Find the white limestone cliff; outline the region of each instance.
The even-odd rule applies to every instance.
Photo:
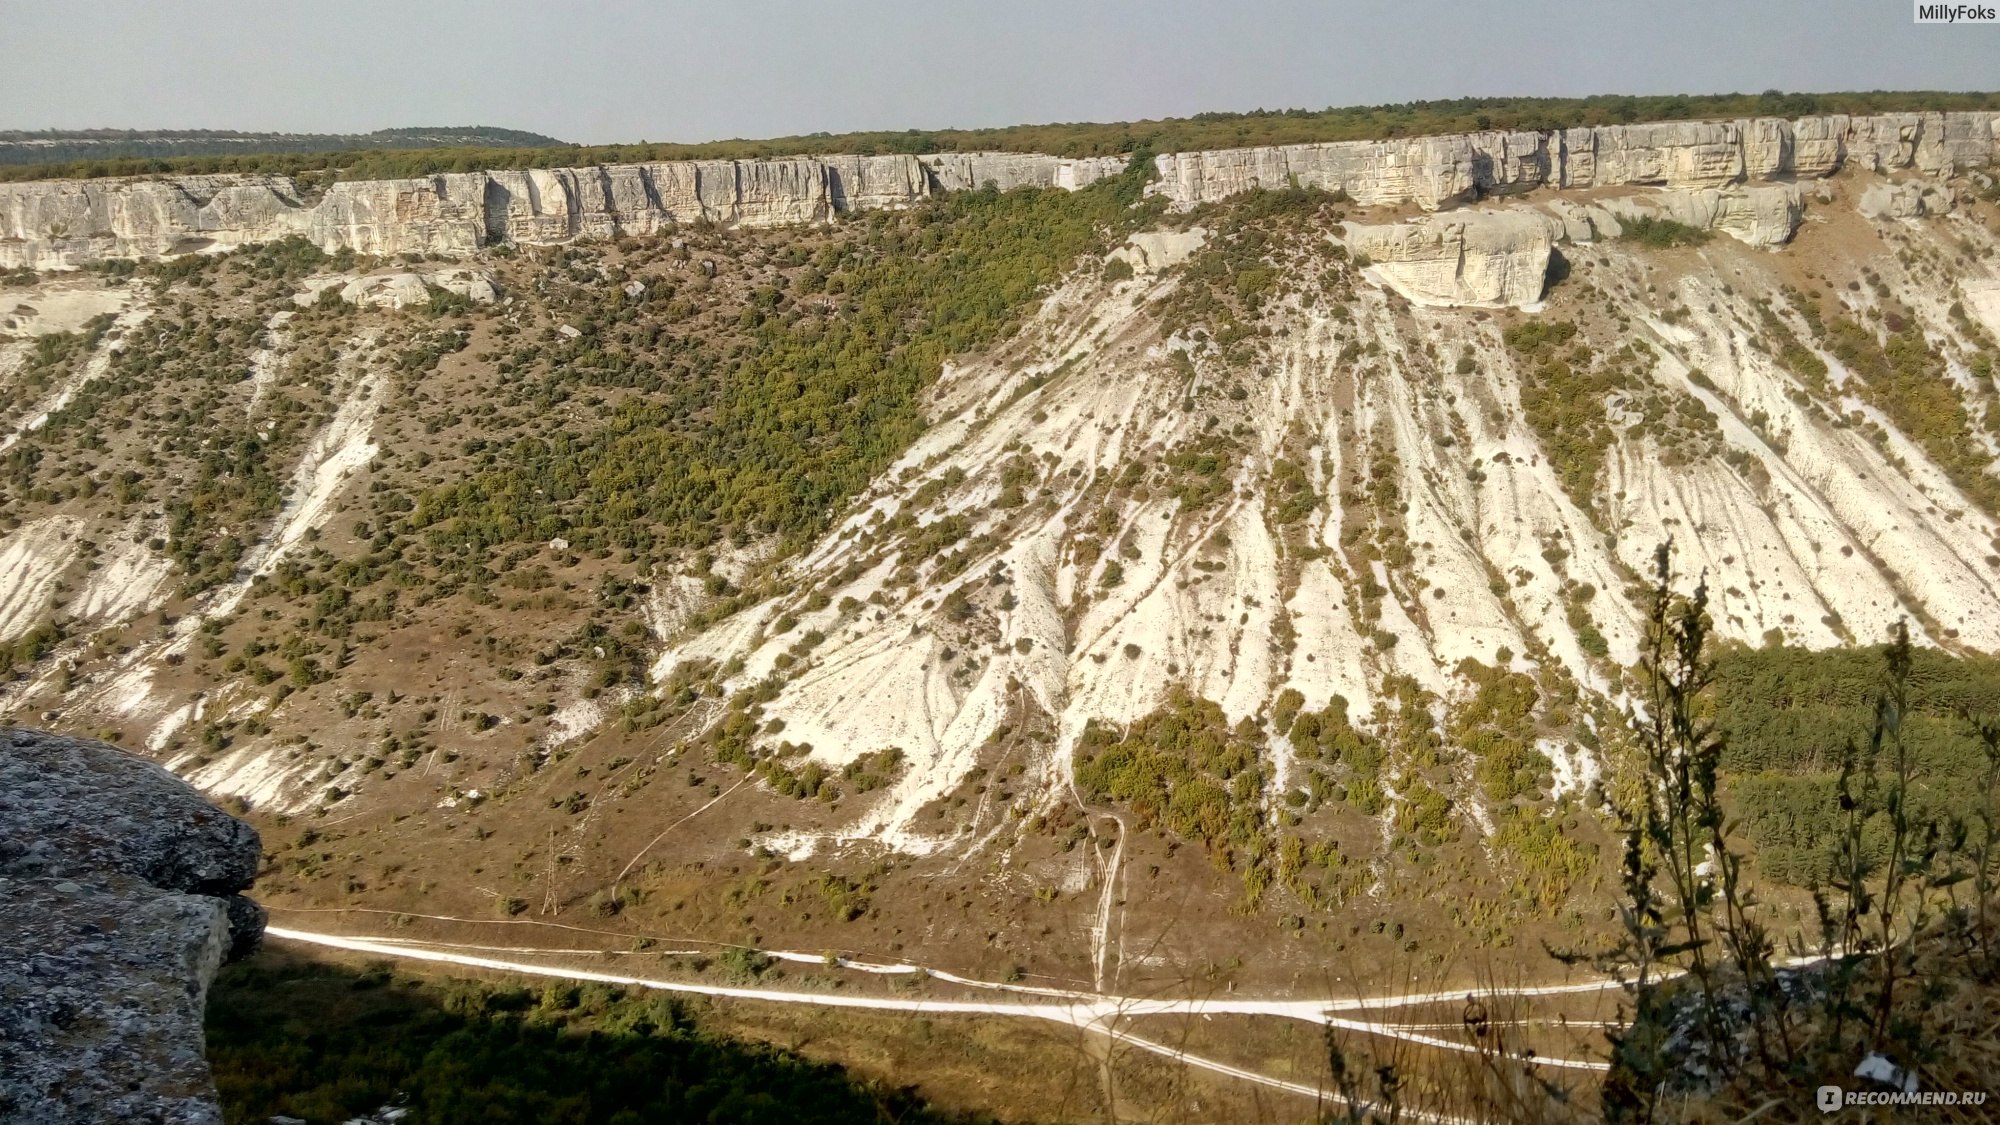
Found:
[[[445,174],[407,179],[337,183],[316,198],[285,176],[210,176],[139,180],[58,180],[0,185],[0,266],[64,270],[107,258],[149,258],[302,237],[330,252],[343,249],[371,255],[424,254],[459,256],[500,241],[547,245],[577,238],[647,233],[701,219],[727,225],[775,225],[814,222],[848,211],[902,207],[938,191],[1037,186],[1075,189],[1122,169],[1122,158],[1068,160],[1029,154],[974,153],[937,156],[844,156],[746,161],[702,161]]]
[[[1606,200],[1588,209],[1605,234],[1617,235],[1616,218],[1658,217],[1700,229],[1725,233],[1741,241],[1756,246],[1779,246],[1791,240],[1803,216],[1803,199],[1795,184],[1772,184],[1744,188],[1672,190]]]
[[[155,257],[302,237],[329,251],[460,256],[497,241],[544,244],[623,233],[644,234],[699,219],[734,226],[813,222],[849,211],[902,207],[935,192],[1030,186],[1077,189],[1119,172],[1123,157],[1065,158],[1037,154],[953,153],[697,161],[445,174],[398,180],[341,182],[316,191],[283,176],[241,175],[111,180],[53,180],[0,185],[0,268],[69,269],[107,258]],[[2000,118],[1988,112],[1638,124],[1550,131],[1498,131],[1387,140],[1261,147],[1163,155],[1152,190],[1180,209],[1245,191],[1293,184],[1342,191],[1363,205],[1415,204],[1429,211],[1527,190],[1643,185],[1704,193],[1759,182],[1825,176],[1852,162],[1867,170],[1947,174],[1994,163],[2000,155]],[[1719,228],[1763,242],[1775,228],[1768,198],[1753,196],[1690,201],[1689,207],[1749,205],[1718,220]]]
[[[1542,299],[1557,223],[1526,208],[1500,211],[1473,211],[1434,216],[1412,223],[1377,225],[1349,224],[1346,238],[1350,251],[1369,260],[1365,275],[1420,305],[1497,307],[1530,305]]]
[[[1419,305],[1467,307],[1530,307],[1541,300],[1555,243],[1585,244],[1622,234],[1622,220],[1650,217],[1668,219],[1700,230],[1722,232],[1750,245],[1772,248],[1791,241],[1803,217],[1803,202],[1796,184],[1769,184],[1744,187],[1663,190],[1585,202],[1559,198],[1540,205],[1437,213],[1396,224],[1347,224],[1345,242],[1350,252],[1367,258],[1366,277]],[[1897,216],[1923,214],[1923,197],[1896,195]],[[1877,189],[1872,186],[1863,197],[1864,214]]]
[[[1180,207],[1215,201],[1244,190],[1296,184],[1344,191],[1361,204],[1414,203],[1430,211],[1487,195],[1514,193],[1541,186],[1563,189],[1634,185],[1706,190],[1754,181],[1823,177],[1837,171],[1851,159],[1872,172],[1909,169],[1931,174],[1959,171],[2000,160],[2000,132],[1991,113],[1930,113],[1856,117],[1829,115],[1789,120],[1766,118],[1719,122],[1666,122],[1535,132],[1489,132],[1394,140],[1260,147],[1161,156],[1161,193]]]

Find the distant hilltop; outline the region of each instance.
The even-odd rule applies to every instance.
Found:
[[[155,158],[280,153],[325,153],[364,150],[397,150],[471,147],[490,148],[545,148],[565,146],[566,142],[533,132],[485,126],[461,127],[416,127],[379,130],[363,134],[332,134],[252,132],[225,130],[124,130],[112,129],[17,131],[0,130],[0,165],[38,165],[64,162],[130,158]]]

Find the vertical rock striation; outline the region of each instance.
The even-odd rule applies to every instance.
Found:
[[[203,1015],[208,986],[224,959],[248,952],[263,935],[264,911],[239,893],[250,886],[262,859],[256,831],[208,804],[195,790],[159,767],[101,743],[17,729],[0,731],[0,947],[0,1118],[19,1125],[95,1125],[106,1122],[151,1122],[160,1125],[220,1125],[221,1115],[204,1052]]]
[[[1278,146],[1175,154],[1159,157],[1163,193],[1177,205],[1211,202],[1247,189],[1295,184],[1343,191],[1365,205],[1414,203],[1428,210],[1544,186],[1559,189],[1638,185],[1707,190],[1746,182],[1823,177],[1854,161],[1871,172],[1909,169],[1944,174],[2000,161],[2000,117],[1990,113],[1927,113],[1857,117],[1830,115],[1789,120],[1765,118],[1730,121],[1649,123],[1536,132],[1488,132],[1379,141]]]
[[[578,238],[651,233],[677,224],[706,221],[729,225],[780,225],[820,221],[842,212],[903,207],[937,192],[1030,186],[1076,189],[1123,168],[1122,158],[1067,160],[1029,154],[971,153],[934,156],[844,156],[745,161],[702,161],[444,174],[399,180],[341,182],[313,198],[290,178],[275,176],[197,176],[172,179],[51,181],[0,185],[0,266],[64,269],[108,258],[148,258],[302,237],[330,252],[345,249],[372,255],[421,254],[461,256],[498,241],[548,245]]]
[[[0,268],[64,269],[114,257],[153,257],[303,236],[331,253],[464,255],[492,242],[557,243],[576,238],[648,233],[695,220],[744,225],[804,224],[849,211],[903,207],[936,192],[1031,186],[1077,189],[1119,172],[1125,160],[984,152],[677,162],[446,174],[399,180],[342,182],[314,194],[284,176],[190,176],[164,179],[49,181],[0,185]],[[1496,131],[1387,140],[1241,148],[1159,156],[1157,193],[1182,208],[1254,189],[1298,185],[1343,191],[1363,205],[1415,204],[1427,210],[1543,187],[1566,189],[1636,184],[1705,191],[1744,183],[1825,176],[1852,162],[1872,171],[1952,172],[2000,160],[2000,117],[1989,113],[1918,113],[1641,124],[1545,131]]]

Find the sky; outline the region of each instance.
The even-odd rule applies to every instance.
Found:
[[[2000,25],[1916,26],[1911,0],[1486,0],[1227,0],[783,0],[655,0],[348,0],[310,5],[287,0],[0,0],[0,128],[208,128],[350,133],[410,125],[490,125],[526,129],[581,143],[702,140],[843,131],[1137,119],[1262,108],[1306,108],[1485,95],[2000,88]]]

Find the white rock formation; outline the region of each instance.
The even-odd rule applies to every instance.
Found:
[[[390,308],[402,308],[428,303],[434,288],[457,294],[477,303],[491,303],[499,298],[498,287],[489,271],[467,268],[446,268],[422,272],[393,270],[368,273],[347,282],[340,290],[341,298],[351,304]]]
[[[1117,173],[1126,163],[1119,157],[1068,159],[1039,154],[955,153],[680,162],[448,174],[397,180],[336,183],[317,195],[281,175],[189,176],[172,179],[47,181],[0,185],[0,268],[66,269],[107,258],[161,256],[303,237],[329,251],[464,255],[492,242],[550,243],[622,233],[643,234],[698,219],[745,226],[807,222],[854,210],[902,207],[933,192],[1029,186],[1075,189]],[[1179,208],[1218,200],[1242,191],[1295,184],[1344,191],[1360,203],[1438,208],[1545,186],[1560,189],[1634,184],[1705,190],[1753,181],[1825,176],[1852,159],[1866,169],[1950,173],[1996,162],[1996,116],[1988,113],[1925,114],[1661,123],[1535,132],[1487,132],[1389,140],[1247,148],[1160,156],[1155,190]]]
[[[1129,237],[1126,245],[1115,250],[1109,257],[1123,259],[1139,273],[1155,273],[1179,264],[1203,245],[1208,232],[1199,226],[1184,230],[1162,230],[1138,232]]]
[[[382,271],[358,277],[342,286],[339,292],[340,298],[350,304],[389,308],[400,308],[426,303],[430,294],[421,277],[414,273],[399,271]]]
[[[1371,261],[1365,276],[1420,305],[1477,307],[1529,307],[1541,299],[1554,243],[1586,244],[1622,234],[1621,218],[1662,217],[1700,229],[1724,232],[1748,244],[1767,247],[1783,245],[1795,235],[1804,209],[1797,185],[1775,184],[1721,189],[1671,189],[1592,202],[1558,199],[1537,207],[1521,205],[1500,210],[1445,212],[1394,224],[1347,224],[1347,248]]]
[[[1796,185],[1776,184],[1722,189],[1670,190],[1629,197],[1608,199],[1588,210],[1595,215],[1609,214],[1613,219],[1610,229],[1601,229],[1598,233],[1615,236],[1618,231],[1615,219],[1647,216],[1670,219],[1698,229],[1720,231],[1754,246],[1776,246],[1791,241],[1803,215],[1803,200]]]
[[[366,254],[466,254],[492,242],[555,243],[577,238],[646,233],[700,219],[727,224],[770,225],[818,221],[840,212],[905,206],[936,191],[977,189],[990,181],[1003,189],[1024,186],[1078,188],[1123,168],[1121,158],[1069,160],[1031,154],[969,153],[922,158],[910,156],[844,156],[745,161],[701,161],[436,175],[402,180],[336,183],[315,200],[289,178],[274,176],[193,176],[170,180],[70,180],[0,185],[0,266],[64,269],[107,258],[159,256],[303,237],[329,251],[347,249]]]
[[[1725,122],[1669,122],[1520,133],[1491,132],[1397,140],[1263,147],[1160,156],[1161,192],[1179,207],[1215,201],[1245,190],[1296,184],[1342,190],[1362,204],[1414,203],[1431,210],[1485,195],[1513,193],[1539,186],[1562,188],[1644,185],[1704,189],[1752,181],[1823,177],[1841,168],[1851,153],[1868,170],[1914,169],[1928,173],[1950,172],[1993,163],[2000,154],[1994,115],[1986,113],[1932,113],[1873,117],[1817,116],[1790,121],[1764,118]]]
[[[1877,182],[1871,184],[1864,190],[1858,203],[1860,214],[1871,219],[1904,219],[1949,213],[1955,204],[1949,191],[1930,184]]]
[[[1428,209],[1476,198],[1481,186],[1480,169],[1486,169],[1488,183],[1499,182],[1499,171],[1528,169],[1506,183],[1540,183],[1545,176],[1545,152],[1508,159],[1504,138],[1510,134],[1482,134],[1498,139],[1499,153],[1476,151],[1472,135],[1426,137],[1395,141],[1330,143],[1171,154],[1157,158],[1162,179],[1157,190],[1173,203],[1182,206],[1217,201],[1248,190],[1295,185],[1343,191],[1362,204],[1394,204],[1413,201]]]
[[[1261,363],[1224,371],[1219,356],[1162,336],[1147,310],[1184,282],[1172,269],[1110,284],[1081,270],[1006,347],[947,366],[934,393],[933,426],[786,573],[783,592],[722,622],[673,639],[654,670],[663,680],[686,661],[740,666],[729,691],[784,674],[763,715],[829,770],[888,745],[903,749],[910,768],[825,840],[786,834],[763,841],[788,853],[860,839],[919,854],[972,846],[1007,827],[1000,814],[974,816],[970,833],[942,833],[931,810],[979,767],[987,740],[1023,709],[1046,711],[1057,735],[1019,787],[1060,786],[1078,736],[1088,722],[1127,723],[1152,711],[1178,686],[1219,703],[1230,722],[1265,712],[1289,688],[1315,709],[1338,693],[1364,726],[1385,714],[1387,677],[1408,677],[1445,698],[1463,698],[1455,670],[1465,657],[1491,663],[1500,647],[1564,668],[1588,693],[1612,690],[1564,603],[1570,582],[1595,587],[1588,615],[1613,663],[1636,658],[1644,617],[1625,592],[1658,541],[1674,537],[1684,573],[1708,573],[1718,633],[1754,644],[1771,634],[1814,647],[1876,640],[1900,617],[1914,622],[1925,643],[2000,649],[2000,567],[1988,562],[2000,526],[1900,435],[1887,451],[1842,417],[1852,393],[1815,391],[1782,369],[1751,334],[1764,303],[1787,310],[1785,270],[1740,254],[1740,268],[1662,278],[1649,251],[1612,241],[1572,247],[1576,275],[1545,298],[1567,319],[1612,301],[1630,323],[1588,329],[1600,350],[1631,342],[1656,360],[1639,379],[1657,394],[1693,398],[1714,414],[1714,453],[1681,462],[1633,427],[1617,427],[1588,511],[1566,491],[1522,404],[1536,372],[1500,338],[1510,319],[1422,302],[1411,308],[1366,288],[1346,301],[1285,304]],[[1616,216],[1597,202],[1575,204],[1567,219],[1529,204],[1428,216],[1398,226],[1346,229],[1385,285],[1452,299],[1532,300],[1553,242],[1615,236]],[[1226,491],[1205,506],[1184,506],[1159,488],[1122,494],[1116,476],[1202,441],[1210,410],[1242,428]],[[1945,309],[1956,299],[1980,322],[2000,315],[2000,286],[1910,270],[1885,248],[1867,259],[1932,332],[1959,333]],[[1412,558],[1396,567],[1346,548],[1344,532],[1372,517],[1341,494],[1375,470],[1390,474]],[[968,521],[963,561],[906,585],[894,580],[906,544],[948,515]],[[1309,474],[1317,506],[1297,523],[1274,530],[1270,467],[1282,456]],[[1721,225],[1750,194],[1734,188],[1659,191],[1660,206]],[[1004,468],[1016,457],[1038,473],[1031,506],[997,507]],[[826,640],[796,665],[785,655],[807,629]],[[957,590],[979,607],[968,623],[940,607]],[[1118,550],[1116,583],[1087,539]],[[1218,380],[1239,378],[1248,396],[1230,407]],[[1286,745],[1272,742],[1272,776],[1284,776]],[[1757,206],[1789,208],[1788,184]],[[1919,228],[1911,236],[1944,246],[1945,231]],[[1184,409],[1191,385],[1207,402]]]
[[[24,289],[0,290],[0,335],[32,336],[78,331],[94,316],[120,314],[133,302],[134,290],[130,286],[110,287],[90,278],[81,278],[73,282],[39,288],[32,293]]]
[[[1347,245],[1352,253],[1363,255],[1372,263],[1365,274],[1419,304],[1491,307],[1532,305],[1542,299],[1557,223],[1528,209],[1448,213],[1401,224],[1347,226]]]

